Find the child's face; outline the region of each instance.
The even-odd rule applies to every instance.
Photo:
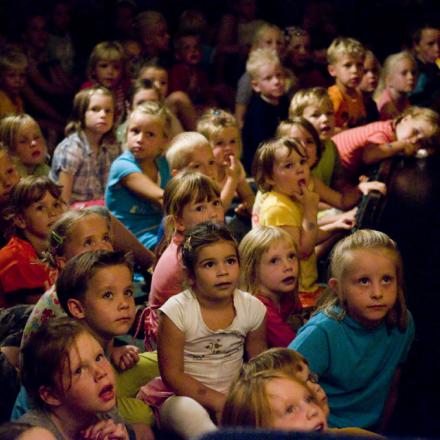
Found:
[[[229,164],[230,156],[233,156],[239,159],[240,147],[240,133],[238,127],[226,127],[221,130],[215,135],[213,137],[210,142],[217,165],[221,166],[225,166],[225,164]]]
[[[180,38],[180,46],[177,52],[177,56],[179,60],[186,64],[191,65],[198,65],[202,58],[202,52],[200,46],[199,38],[195,36],[185,36]]]
[[[188,159],[188,163],[184,168],[184,170],[189,170],[199,172],[209,177],[216,182],[217,180],[217,171],[215,159],[211,147],[207,144],[203,144],[195,147],[192,152]]]
[[[274,50],[278,55],[282,54],[284,47],[284,39],[282,33],[275,29],[266,29],[266,31],[261,35],[258,46],[260,48],[268,48]]]
[[[307,158],[300,156],[297,152],[289,150],[287,147],[282,147],[277,150],[275,154],[275,160],[273,166],[273,170],[272,177],[266,180],[272,186],[272,190],[288,196],[294,196],[302,193],[303,187],[307,185],[309,180],[309,168],[307,164]]]
[[[396,302],[398,290],[398,284],[395,258],[383,249],[358,249],[353,251],[346,257],[345,270],[339,282],[333,277],[329,282],[330,287],[336,289],[339,299],[345,306],[349,316],[368,328],[373,328],[381,324]]]
[[[102,85],[110,89],[112,89],[116,87],[120,81],[122,76],[122,65],[121,61],[101,60],[97,62],[96,67],[95,73],[97,82]]]
[[[70,365],[65,365],[62,377],[62,386],[63,390],[60,394],[59,399],[63,406],[72,414],[82,417],[94,415],[99,412],[107,412],[114,408],[116,404],[116,398],[115,379],[113,369],[110,363],[105,356],[103,349],[96,339],[87,332],[79,334],[69,351],[69,361]]]
[[[20,177],[17,172],[15,167],[6,153],[0,151],[0,204],[3,204],[9,201],[10,192],[20,180]]]
[[[311,104],[305,107],[302,116],[310,122],[318,132],[320,139],[324,141],[331,138],[333,134],[335,125],[335,120],[334,111],[332,103],[329,99],[325,99],[318,103]]]
[[[149,31],[144,33],[142,39],[142,43],[147,47],[154,53],[158,54],[167,51],[169,47],[169,43],[170,37],[168,30],[167,23],[164,21],[160,21],[150,27]]]
[[[15,151],[21,163],[26,166],[31,167],[35,166],[44,162],[46,157],[46,144],[44,138],[38,125],[35,121],[29,121],[21,126],[18,131],[16,136]]]
[[[46,48],[48,42],[49,34],[47,30],[47,26],[46,21],[43,16],[35,16],[30,19],[28,23],[28,27],[26,31],[27,39],[30,44],[37,49],[41,50]]]
[[[440,56],[440,29],[432,28],[427,28],[422,30],[420,39],[419,43],[415,45],[415,48],[417,56],[423,63],[434,63]]]
[[[326,394],[323,388],[319,384],[317,376],[311,372],[308,365],[302,362],[302,370],[297,372],[296,375],[299,379],[305,382],[315,394],[319,405],[321,406],[326,417],[328,417],[330,410],[328,404],[328,399]]]
[[[17,438],[20,440],[56,440],[55,436],[49,431],[47,429],[40,427],[36,426],[33,426],[28,429],[24,432]]]
[[[293,125],[290,130],[289,136],[298,140],[306,151],[308,157],[307,160],[307,165],[311,168],[315,165],[318,159],[317,156],[317,146],[312,136],[308,131],[301,127],[297,125]]]
[[[153,67],[150,67],[145,69],[141,72],[140,79],[147,79],[153,82],[153,83],[160,91],[163,98],[167,96],[168,86],[168,74],[166,70]]]
[[[399,93],[407,93],[411,92],[414,88],[416,84],[417,76],[417,68],[414,62],[409,59],[405,58],[396,63],[388,76],[386,80],[386,85],[395,91]]]
[[[176,230],[183,232],[203,222],[208,221],[219,223],[224,223],[224,210],[220,198],[216,198],[209,201],[206,199],[200,202],[192,201],[183,208],[182,216],[176,218]]]
[[[16,224],[19,228],[23,229],[26,234],[45,240],[48,236],[51,227],[60,216],[64,212],[66,208],[65,204],[59,199],[54,198],[48,190],[41,199],[33,203],[16,216],[15,219]]]
[[[154,89],[143,89],[141,90],[140,90],[133,96],[132,109],[134,109],[139,105],[145,102],[158,102],[160,101],[160,97],[158,95],[157,91]]]
[[[309,390],[304,386],[292,380],[281,378],[276,378],[269,381],[266,385],[266,391],[268,396],[272,414],[272,424],[271,428],[283,430],[310,431],[327,431],[327,421],[322,409],[318,404]]]
[[[97,214],[92,214],[82,218],[79,222],[75,223],[68,233],[69,237],[66,241],[64,248],[63,260],[68,261],[75,256],[87,251],[104,250],[113,250],[111,236],[107,221],[101,216]]]
[[[419,117],[414,117],[407,114],[396,126],[396,136],[397,140],[407,140],[411,138],[416,137],[418,142],[429,138],[434,134],[435,129],[431,122],[428,121]]]
[[[167,139],[164,132],[164,128],[162,122],[155,116],[144,114],[136,111],[130,118],[127,130],[127,146],[138,161],[152,161],[163,153]]]
[[[15,69],[10,69],[5,72],[1,80],[2,86],[5,92],[11,96],[19,96],[22,90],[25,85],[26,79],[26,69],[22,68],[17,68]]]
[[[94,334],[106,341],[111,339],[116,336],[127,334],[133,323],[135,315],[135,305],[132,278],[132,274],[126,265],[115,265],[101,268],[95,271],[94,276],[89,280],[81,308],[81,312],[76,317],[82,320]]]
[[[289,50],[290,60],[293,66],[296,66],[301,68],[307,65],[311,55],[310,43],[310,39],[309,35],[301,35],[297,36],[292,36],[292,38],[289,46]]]
[[[275,296],[290,294],[296,288],[298,281],[298,273],[299,263],[295,248],[291,243],[279,240],[272,243],[267,251],[263,253],[261,260],[257,268],[258,279],[260,292],[264,295]]]
[[[199,300],[214,303],[230,300],[237,285],[239,278],[239,265],[236,246],[231,242],[227,241],[218,241],[218,242],[202,247],[198,253],[194,269],[194,273],[195,279],[192,280],[194,290]]]
[[[283,69],[280,64],[268,64],[260,67],[257,78],[252,81],[252,88],[270,102],[278,103],[280,98],[285,94],[285,77]]]
[[[109,96],[98,93],[94,93],[90,98],[89,104],[85,114],[85,128],[94,133],[103,135],[109,131],[113,127],[114,109],[114,104],[113,99]]]
[[[331,76],[336,79],[336,83],[343,91],[348,90],[355,90],[359,85],[361,81],[363,73],[363,67],[364,61],[362,57],[347,54],[348,55],[341,55],[337,62],[328,66],[328,70]]]
[[[375,57],[368,53],[365,58],[364,63],[364,72],[359,88],[362,92],[369,93],[373,93],[377,87],[379,78],[379,65]]]

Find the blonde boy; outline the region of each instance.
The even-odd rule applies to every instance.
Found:
[[[278,123],[287,117],[288,109],[288,101],[285,92],[285,74],[279,58],[275,51],[267,48],[259,48],[251,51],[246,65],[246,69],[249,74],[251,79],[251,83],[254,93],[249,104],[244,121],[242,136],[243,145],[245,146],[243,157],[243,162],[247,171],[250,172],[253,157],[256,150],[261,142],[268,140],[274,136]]]
[[[365,121],[366,116],[366,112],[361,94],[357,90],[363,75],[363,66],[365,55],[365,50],[361,43],[355,39],[349,38],[337,37],[331,44],[327,51],[328,69],[329,73],[335,80],[335,84],[328,89],[329,96],[332,101],[335,113],[335,122],[337,128],[344,129],[360,125]]]
[[[20,51],[13,49],[9,49],[0,54],[0,117],[10,114],[24,113],[23,101],[21,97],[21,93],[25,85],[28,62],[26,56]]]

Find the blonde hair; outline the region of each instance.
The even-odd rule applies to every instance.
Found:
[[[256,373],[252,371],[248,372],[245,364],[241,369],[238,376],[231,385],[224,406],[221,419],[221,425],[235,427],[240,426],[244,426],[256,428],[269,428],[273,427],[273,415],[267,390],[267,385],[270,381],[278,379],[285,379],[303,386],[309,392],[317,406],[320,406],[313,391],[302,381],[294,375],[287,374],[281,371],[273,369],[264,370]]]
[[[29,115],[22,113],[23,114],[10,115],[6,116],[0,120],[0,140],[6,147],[11,154],[15,154],[16,150],[17,136],[20,128],[29,123],[34,123],[38,128],[42,137],[43,137],[40,127],[36,120]]]
[[[252,171],[256,182],[260,191],[267,192],[272,189],[271,185],[267,181],[268,178],[272,178],[273,174],[273,167],[275,160],[275,155],[277,150],[285,146],[289,150],[289,154],[293,151],[303,157],[307,157],[306,152],[301,144],[296,140],[291,138],[283,137],[263,143],[257,150],[255,154],[252,166]]]
[[[381,73],[379,80],[378,85],[374,94],[374,97],[377,99],[387,86],[387,82],[388,78],[392,75],[396,67],[396,65],[405,60],[409,60],[414,66],[417,70],[417,64],[415,59],[413,55],[408,51],[402,51],[397,53],[389,55],[385,60],[382,68]]]
[[[67,123],[65,130],[65,135],[68,136],[74,133],[80,134],[86,128],[85,121],[85,116],[90,103],[91,97],[96,94],[111,97],[114,106],[115,102],[113,93],[108,88],[98,85],[90,88],[79,91],[74,98],[71,114]],[[103,139],[113,138],[113,126],[112,129],[103,136]]]
[[[7,72],[11,70],[26,70],[28,66],[28,60],[25,54],[21,51],[15,48],[9,47],[11,48],[5,48],[0,54],[0,80],[2,79],[3,75]]]
[[[402,331],[407,328],[408,318],[408,314],[404,294],[404,281],[402,260],[396,244],[391,238],[384,233],[379,231],[366,229],[359,230],[343,239],[336,244],[331,253],[330,270],[331,277],[337,279],[340,285],[346,271],[348,259],[352,251],[370,249],[381,250],[391,256],[395,262],[397,281],[397,298],[393,307],[386,316],[386,322],[389,327],[397,326]],[[338,293],[332,289],[328,289],[321,304],[319,306],[317,311],[321,310],[326,314],[338,320],[342,320],[347,315],[345,301],[339,297]],[[339,306],[340,310],[336,311],[334,306]]]
[[[269,30],[273,30],[279,33],[282,39],[284,40],[284,36],[282,31],[277,25],[267,22],[263,22],[258,26],[253,35],[252,40],[252,50],[259,48],[265,32]]]
[[[209,149],[210,147],[209,143],[205,136],[197,132],[191,131],[193,132],[184,132],[177,135],[173,138],[168,149],[165,154],[170,170],[181,170],[188,165],[190,156],[194,151],[194,149],[205,144]]]
[[[115,41],[103,41],[105,42],[98,43],[93,49],[89,57],[87,69],[87,75],[90,80],[96,81],[96,69],[97,65],[100,61],[117,62],[121,62],[121,81],[126,75],[126,53],[123,46],[119,42]]]
[[[246,65],[246,70],[252,80],[257,79],[261,68],[267,65],[281,65],[280,59],[274,50],[267,48],[258,48],[251,51],[248,58]]]
[[[321,106],[325,100],[331,105],[333,109],[333,105],[326,89],[322,87],[312,87],[314,88],[302,89],[295,93],[290,103],[289,110],[289,117],[302,116],[305,108],[311,105],[316,105]]]
[[[347,55],[355,57],[364,58],[365,54],[365,48],[358,40],[351,38],[342,37],[338,37],[333,40],[331,44],[327,50],[327,60],[329,64],[334,64],[338,62],[341,57]]]
[[[241,263],[240,280],[240,288],[255,295],[259,293],[260,281],[258,271],[263,255],[270,249],[273,244],[281,242],[290,244],[296,253],[297,248],[296,244],[291,235],[281,228],[273,226],[257,226],[249,231],[240,242],[239,249]],[[293,288],[292,300],[297,302],[298,298],[298,282]]]
[[[217,108],[211,108],[203,113],[197,124],[197,131],[206,137],[210,143],[213,139],[213,138],[219,135],[225,128],[232,127],[236,128],[238,132],[239,144],[238,143],[239,151],[239,156],[241,155],[242,147],[239,124],[235,117],[230,113],[224,110]]]

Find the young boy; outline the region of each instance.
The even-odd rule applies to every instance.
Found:
[[[0,56],[0,118],[8,114],[13,114],[24,113],[24,107],[21,95],[22,90],[25,85],[28,62],[26,56],[20,51],[14,49],[10,49],[3,52]]]
[[[243,157],[243,163],[248,174],[250,174],[254,154],[261,142],[268,140],[274,136],[277,126],[281,120],[286,119],[288,111],[288,99],[285,92],[285,81],[284,70],[278,56],[273,50],[265,48],[258,48],[251,52],[246,65],[246,69],[251,78],[251,82],[254,93],[249,104],[245,117],[242,133],[242,141],[244,146]]]
[[[357,90],[363,76],[365,50],[361,43],[351,38],[346,38],[338,37],[332,42],[327,51],[328,69],[329,73],[335,80],[335,84],[327,89],[334,108],[336,127],[341,130],[360,125],[365,121],[366,116],[366,112],[361,94]]]

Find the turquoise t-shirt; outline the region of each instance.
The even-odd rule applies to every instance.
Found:
[[[162,217],[162,210],[160,206],[136,195],[121,183],[122,178],[133,173],[142,173],[142,169],[131,152],[127,151],[119,156],[112,164],[110,169],[108,182],[105,193],[105,201],[106,205],[113,215],[121,221],[138,239],[143,244],[151,250],[157,243],[157,234]],[[156,164],[159,171],[160,179],[159,184],[161,188],[165,187],[170,178],[169,168],[165,158],[163,156],[156,158]]]
[[[364,428],[371,427],[379,422],[390,388],[397,367],[405,361],[414,337],[414,325],[412,317],[409,312],[407,329],[402,332],[396,327],[389,329],[385,323],[373,329],[369,329],[347,316],[341,321],[320,312],[314,316],[301,328],[289,347],[299,352],[307,359],[311,370],[319,376],[319,382],[326,392],[330,409],[329,426],[338,428],[354,426]]]

